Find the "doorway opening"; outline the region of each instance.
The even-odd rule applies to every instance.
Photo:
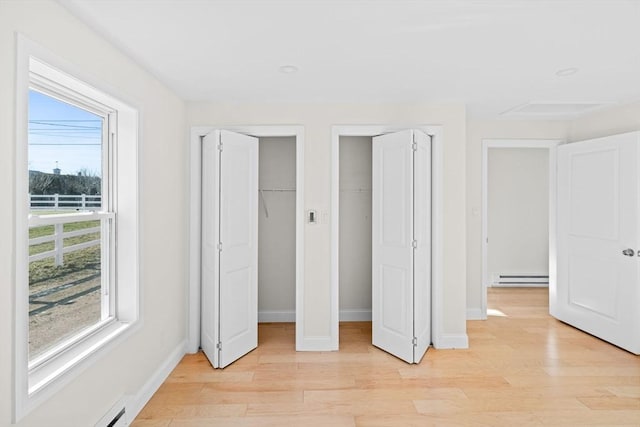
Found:
[[[339,302],[339,322],[358,321],[371,322],[372,316],[372,136],[339,136],[339,176],[340,180],[339,201],[339,279],[340,283]]]
[[[555,162],[555,147],[561,142],[556,140],[484,140],[483,144],[482,209],[482,302],[480,318],[485,319],[494,312],[487,305],[487,288],[492,287],[548,287],[555,279]]]
[[[296,231],[295,227],[296,207],[296,150],[295,137],[259,137],[259,176],[258,189],[259,193],[258,234],[258,323],[285,322],[294,323],[296,306],[295,293],[296,268],[295,264],[296,254]],[[259,342],[263,339],[259,336]]]
[[[259,342],[258,337],[259,309],[263,310],[264,321],[295,320],[295,229],[292,221],[295,217],[296,165],[295,142],[293,138],[284,139],[260,138],[242,133],[225,130],[217,130],[202,137],[202,293],[201,348],[215,368],[224,368],[257,347]],[[284,319],[272,314],[291,312],[291,319]]]
[[[191,200],[190,251],[191,257],[188,338],[188,351],[194,353],[202,346],[203,323],[213,319],[222,307],[212,304],[216,313],[206,313],[201,304],[206,299],[201,284],[203,279],[202,268],[206,263],[202,245],[206,232],[203,204],[205,172],[202,167],[203,159],[208,156],[203,150],[204,141],[220,129],[224,132],[255,140],[258,160],[255,164],[255,201],[256,241],[255,245],[256,273],[255,318],[254,327],[259,322],[296,322],[286,327],[295,328],[296,348],[302,335],[304,317],[301,303],[304,277],[303,264],[304,257],[303,232],[304,221],[303,188],[304,130],[302,126],[192,127],[191,138]],[[226,159],[233,153],[233,145],[225,146]],[[214,206],[213,212],[219,212]],[[228,250],[233,249],[226,244]]]
[[[418,363],[429,345],[439,338],[442,294],[441,257],[442,251],[441,194],[441,130],[437,127],[416,127],[396,128],[377,126],[340,126],[333,128],[332,231],[332,341],[334,350],[339,348],[339,321],[371,321],[372,344],[410,363]]]

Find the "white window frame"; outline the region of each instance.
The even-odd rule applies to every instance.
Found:
[[[48,399],[95,361],[128,336],[139,326],[138,160],[138,111],[102,85],[97,83],[77,69],[21,35],[17,35],[16,100],[15,229],[15,330],[13,342],[14,352],[14,422],[18,421],[40,404]],[[44,224],[96,220],[101,220],[103,320],[54,346],[29,362],[28,350],[29,316],[28,291],[29,251],[28,232],[29,226]],[[30,88],[105,117],[103,144],[107,145],[103,153],[103,206],[101,211],[41,216],[29,214],[28,187],[28,96]],[[118,187],[118,182],[127,183]]]

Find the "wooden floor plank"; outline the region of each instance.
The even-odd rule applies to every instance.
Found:
[[[512,426],[547,425],[568,426],[601,425],[640,426],[640,358],[549,317],[547,289],[489,289],[490,316],[487,321],[467,321],[470,348],[465,350],[429,350],[419,365],[409,365],[372,346],[370,321],[340,324],[340,352],[295,352],[295,324],[259,324],[259,347],[224,370],[214,370],[202,353],[185,356],[131,425],[135,427],[256,426]]]

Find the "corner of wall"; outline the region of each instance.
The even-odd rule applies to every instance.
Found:
[[[437,344],[434,344],[434,347],[439,350],[446,349],[468,349],[469,345],[468,334],[448,334],[444,333],[441,336]]]
[[[182,359],[187,352],[187,343],[186,340],[177,345],[174,349],[140,389],[132,395],[127,405],[127,419],[131,421],[138,415],[156,392]]]
[[[570,121],[567,140],[571,142],[630,132],[640,130],[640,100],[629,104],[613,107],[605,110],[597,111],[582,117]]]

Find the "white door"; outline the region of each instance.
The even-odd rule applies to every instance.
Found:
[[[202,225],[203,229],[202,272],[202,348],[214,367],[222,369],[257,346],[257,275],[258,173],[258,138],[225,131],[216,131],[203,138],[203,166]]]
[[[414,153],[414,238],[416,242],[414,253],[414,334],[416,338],[414,348],[414,363],[419,363],[431,343],[431,138],[422,132],[414,130],[414,138],[416,151]]]
[[[413,176],[417,166],[426,161],[426,135],[422,136],[418,145],[423,148],[420,155],[414,156],[414,131],[408,130],[373,138],[372,221],[372,314],[373,344],[409,363],[418,363],[430,343],[430,264],[425,267],[423,258],[430,255],[430,218],[424,218],[431,212],[420,212],[425,206],[427,196],[430,204],[430,184],[424,181],[424,174],[430,175],[430,168]],[[419,346],[424,350],[416,351],[417,339],[425,339]],[[413,185],[416,178],[423,179],[419,184]],[[416,231],[420,237],[425,242],[418,242]],[[420,283],[416,288],[416,278]],[[415,191],[420,193],[417,198]]]
[[[219,367],[217,346],[218,340],[218,316],[219,298],[218,287],[219,255],[218,251],[219,233],[219,158],[218,146],[220,135],[217,131],[205,136],[202,141],[202,166],[201,225],[202,229],[201,248],[201,348],[214,367]]]
[[[638,148],[640,134],[636,132],[563,145],[558,148],[558,220],[557,289],[550,289],[550,312],[554,317],[636,354],[640,353],[640,288],[638,278],[639,243],[638,234],[639,211],[638,206]]]

